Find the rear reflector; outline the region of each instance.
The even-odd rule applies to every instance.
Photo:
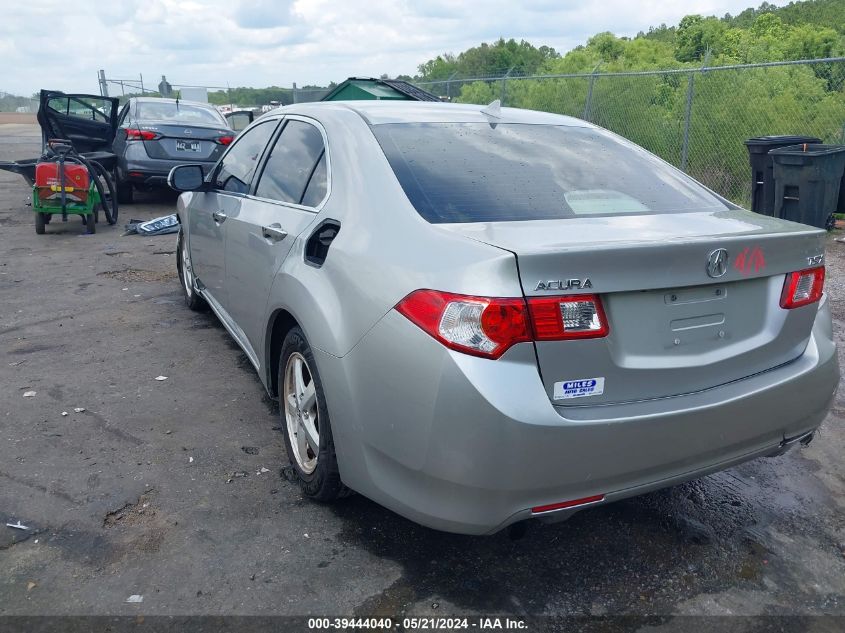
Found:
[[[531,509],[532,514],[536,514],[586,505],[596,503],[604,500],[605,496],[604,494],[601,494],[579,499],[534,507]]]
[[[530,298],[496,298],[462,295],[424,289],[410,294],[395,306],[398,311],[430,335],[451,349],[473,355],[496,359],[516,343],[537,340],[561,340],[581,338],[594,338],[607,336],[609,327],[599,298],[594,295]]]
[[[784,284],[780,302],[780,306],[785,309],[791,309],[817,302],[822,297],[825,275],[825,267],[821,266],[787,274]]]

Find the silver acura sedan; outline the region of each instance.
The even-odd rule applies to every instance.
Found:
[[[578,510],[678,483],[807,441],[825,417],[839,379],[829,302],[824,292],[824,231],[739,209],[636,145],[581,120],[531,111],[435,103],[339,102],[290,105],[262,118],[243,131],[206,178],[198,165],[175,167],[168,180],[179,196],[178,271],[189,308],[210,306],[252,362],[269,393],[279,399],[287,453],[305,495],[326,502],[353,490],[421,524],[448,531],[483,535],[532,517],[558,521]]]

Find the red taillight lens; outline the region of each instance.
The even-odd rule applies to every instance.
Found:
[[[784,284],[780,302],[780,306],[785,309],[791,309],[817,302],[822,297],[825,275],[825,266],[808,269],[787,274]]]
[[[479,297],[447,293],[431,290],[417,290],[406,297],[395,307],[398,311],[430,335],[451,349],[488,358],[498,358],[510,347],[516,343],[531,340],[525,301],[521,299]]]
[[[127,140],[154,140],[160,137],[158,134],[152,131],[147,130],[133,129],[126,129],[126,135]]]
[[[448,293],[432,290],[417,290],[406,297],[395,307],[398,311],[430,335],[451,349],[474,355],[496,359],[516,343],[537,340],[561,340],[579,338],[595,338],[607,336],[609,329],[600,300],[596,295],[522,299],[478,297]]]
[[[217,139],[217,143],[224,145],[229,145],[234,140],[234,136],[222,136]]]
[[[608,335],[609,328],[600,299],[594,295],[574,295],[576,296],[529,298],[528,304],[536,340],[560,340],[582,338],[600,338]]]

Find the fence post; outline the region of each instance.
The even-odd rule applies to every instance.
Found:
[[[502,78],[501,84],[501,88],[500,101],[502,107],[506,106],[505,105],[506,97],[506,83],[507,79],[514,68],[515,67],[511,67]]]
[[[455,71],[449,77],[446,81],[447,94],[447,98],[450,103],[452,99],[451,89],[452,81],[459,72]]]
[[[587,121],[590,121],[591,111],[592,97],[595,78],[602,63],[600,61],[594,68],[589,78],[588,89],[583,116],[582,118]]]
[[[588,89],[583,116],[582,118],[587,121],[590,121],[591,107],[593,89],[595,78],[595,72],[590,75],[588,86]]]
[[[99,80],[101,96],[108,97],[108,87],[105,72],[103,69],[100,69],[98,73],[98,80]]]
[[[686,99],[684,126],[680,169],[686,173],[688,160],[689,138],[694,90],[694,84],[695,72],[691,72],[689,76]]]

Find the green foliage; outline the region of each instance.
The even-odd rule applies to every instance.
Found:
[[[35,105],[30,98],[13,95],[5,93],[0,93],[0,112],[14,112],[18,107],[30,108],[34,106],[37,107],[38,95],[34,95]]]
[[[719,53],[722,45],[726,28],[723,22],[714,17],[705,18],[699,15],[688,15],[681,20],[676,33],[676,43],[675,58],[682,62],[701,61],[707,52]]]
[[[523,40],[518,42],[513,39],[505,40],[501,38],[492,44],[483,43],[476,47],[471,48],[457,55],[446,53],[424,63],[418,67],[419,75],[417,79],[421,81],[435,81],[447,79],[455,74],[466,77],[491,77],[504,75],[508,70],[517,75],[533,74],[548,60],[558,58],[559,54],[553,48],[546,46],[536,47]]]
[[[677,26],[659,25],[629,40],[604,31],[564,55],[544,54],[532,56],[533,74],[578,75],[573,77],[508,80],[503,91],[501,79],[453,84],[449,89],[459,102],[485,104],[506,94],[505,105],[584,117],[643,146],[677,166],[681,160],[690,72],[605,77],[606,73],[649,70],[701,70],[702,64],[711,67],[760,62],[832,57],[845,55],[845,0],[809,0],[779,8],[766,3],[733,17],[685,16]],[[693,81],[687,170],[704,183],[740,204],[749,204],[748,157],[743,141],[750,137],[771,134],[809,134],[833,143],[845,143],[845,63],[823,64],[697,72]],[[500,77],[514,62],[490,54],[492,47],[508,48],[502,39],[493,46],[483,45],[457,55],[443,55],[420,66],[421,80],[432,76],[444,80],[457,72],[459,77]],[[543,51],[522,41],[520,51]],[[446,94],[446,83],[439,84],[437,94]]]

